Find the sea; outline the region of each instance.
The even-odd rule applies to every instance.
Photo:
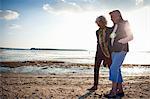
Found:
[[[60,61],[72,63],[92,64],[94,64],[95,52],[94,50],[60,50],[62,49],[56,50],[37,50],[23,49],[25,50],[19,49],[0,49],[0,62],[13,61],[38,61],[36,60],[43,61]],[[93,74],[93,67],[76,67],[66,68],[62,67],[56,68],[55,67],[53,68],[46,66],[46,70],[45,67],[29,66],[23,66],[15,68],[4,67],[0,66],[0,73],[6,72],[25,73],[44,74],[54,73],[58,74],[63,73],[61,74],[68,73],[82,73]],[[150,61],[150,53],[148,52],[129,52],[126,57],[123,64],[139,64],[139,66],[133,67],[127,67],[129,68],[124,67],[122,68],[123,74],[128,75],[145,75],[150,74],[150,65],[149,67]],[[100,70],[102,74],[107,75],[109,70],[107,68],[103,67],[102,66]],[[149,66],[142,66],[141,68],[140,64],[146,64]]]
[[[59,51],[58,49],[54,50],[37,50],[23,49],[25,50],[19,49],[0,49],[0,62],[7,61],[32,61],[36,60],[51,61],[61,61],[75,63],[81,63],[94,64],[95,52],[94,50],[62,50],[60,49]],[[124,64],[150,64],[150,52],[128,52],[124,61]]]

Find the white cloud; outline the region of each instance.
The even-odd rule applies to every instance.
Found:
[[[74,12],[78,11],[76,12],[81,11],[81,7],[78,5],[76,4],[78,3],[73,2],[69,2],[64,0],[60,0],[58,3],[58,1],[54,4],[44,4],[43,6],[43,10],[47,11],[45,12],[54,13],[63,13],[68,12],[66,13],[70,12]]]
[[[8,26],[10,30],[11,29],[21,29],[21,25],[16,24],[12,24]]]
[[[136,6],[139,6],[144,4],[144,0],[136,0]]]
[[[106,10],[117,9],[129,11],[130,10],[135,10],[135,9],[143,7],[147,5],[150,5],[150,4],[149,0],[129,0],[121,1],[121,2],[117,0],[111,1],[113,0],[54,0],[48,3],[43,5],[43,9],[48,12],[58,13],[67,12],[67,13],[70,12],[78,12],[95,11],[99,11],[99,12],[103,10]]]
[[[6,11],[0,10],[0,19],[11,20],[17,19],[18,18],[20,14],[18,12],[10,10],[4,10]]]
[[[48,12],[52,12],[53,10],[52,6],[51,8],[49,4],[44,4],[43,6],[43,10],[47,11]]]

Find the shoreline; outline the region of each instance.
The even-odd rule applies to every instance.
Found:
[[[3,67],[7,67],[14,68],[22,66],[39,66],[37,67],[49,66],[56,65],[54,66],[69,67],[77,66],[82,67],[80,66],[93,67],[94,65],[95,64],[80,63],[75,63],[60,61],[48,61],[37,60],[33,61],[6,61],[0,62],[0,66]],[[146,67],[144,66],[150,67],[150,64],[123,64],[123,67],[130,67],[139,66],[143,66]]]

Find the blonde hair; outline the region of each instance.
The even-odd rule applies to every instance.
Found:
[[[100,21],[104,23],[104,25],[107,25],[107,21],[105,17],[103,16],[99,16],[98,18],[97,16],[95,23],[96,21],[96,23]]]

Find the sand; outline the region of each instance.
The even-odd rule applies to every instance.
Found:
[[[30,74],[20,73],[22,74],[16,73],[1,73],[0,78],[0,97],[3,99],[97,99],[101,98],[105,99],[104,94],[108,92],[111,88],[111,82],[109,81],[107,76],[100,76],[98,90],[94,92],[90,92],[86,90],[91,87],[93,83],[93,75],[91,74],[83,74],[85,73],[79,74],[74,73],[62,74]],[[132,98],[137,99],[141,98],[145,99],[149,99],[150,97],[150,76],[148,73],[147,75],[139,76],[126,76],[122,78],[124,78],[123,89],[124,87],[125,96],[121,99],[127,99]],[[56,63],[56,62],[52,64],[55,64],[65,66],[65,64],[63,63]],[[17,64],[19,66],[20,66],[18,62]],[[40,63],[38,63],[39,65],[37,66],[40,66]],[[44,63],[45,64],[49,65],[47,64],[49,63]],[[82,66],[86,66],[84,65],[79,65]],[[43,62],[41,66],[43,66]],[[28,66],[29,64],[25,65]]]

